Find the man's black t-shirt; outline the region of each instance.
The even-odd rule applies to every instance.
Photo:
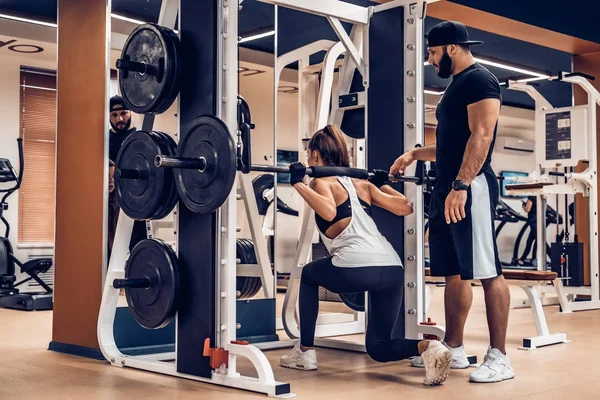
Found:
[[[136,131],[136,127],[133,127],[128,130],[124,132],[117,132],[110,130],[109,133],[109,159],[115,162],[119,151],[125,139],[132,133]]]
[[[467,143],[471,135],[469,127],[467,106],[488,98],[495,98],[501,100],[501,91],[499,82],[493,74],[480,64],[475,63],[453,77],[452,82],[446,90],[436,109],[436,116],[438,123],[436,131],[436,149],[437,181],[451,182],[457,178],[462,164]],[[487,157],[481,172],[488,168],[491,162],[497,126],[494,129],[494,140],[491,144]]]

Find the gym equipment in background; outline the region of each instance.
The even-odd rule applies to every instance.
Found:
[[[30,260],[23,263],[14,256],[13,249],[9,239],[10,226],[3,214],[8,208],[7,198],[21,187],[24,169],[23,141],[20,137],[18,141],[20,169],[17,175],[12,165],[8,159],[0,159],[0,183],[15,182],[13,187],[0,190],[0,193],[5,193],[0,202],[0,218],[5,226],[4,236],[0,238],[0,307],[21,310],[51,310],[53,306],[52,288],[37,275],[47,272],[52,266],[53,262],[51,258],[42,258]],[[45,291],[40,293],[20,293],[18,287],[31,280],[35,280]],[[15,263],[21,271],[30,276],[16,283],[15,284]]]
[[[570,235],[569,228],[570,222],[568,218],[565,218],[563,231],[559,233],[559,223],[556,227],[556,242],[551,243],[551,270],[557,273],[559,277],[564,278],[564,286],[584,286],[584,268],[583,243],[579,242],[578,238],[576,225],[574,225],[574,240],[570,243]],[[565,215],[569,215],[568,204],[568,194],[565,194]],[[575,202],[573,202],[573,217],[575,214]],[[558,203],[558,194],[557,197],[557,205]],[[575,222],[574,216],[572,221]]]
[[[496,221],[500,221],[495,230],[496,237],[498,237],[506,225],[512,223],[524,223],[517,234],[513,248],[512,258],[510,262],[502,261],[501,262],[504,268],[530,270],[534,270],[539,269],[533,265],[520,265],[518,262],[519,258],[519,252],[522,241],[525,234],[530,227],[530,223],[526,217],[515,210],[503,200],[499,200],[496,210]],[[551,224],[556,224],[558,218],[562,223],[562,215],[558,215],[556,211],[551,207],[547,205],[545,214],[546,226],[547,227]],[[550,246],[546,243],[546,252],[548,257],[550,257]]]
[[[554,108],[532,84],[509,80],[506,88],[525,92],[535,100],[536,124],[535,128],[536,146],[536,171],[527,177],[513,177],[504,179],[513,183],[505,186],[508,194],[538,196],[538,221],[543,217],[543,209],[548,195],[572,195],[581,194],[588,199],[589,214],[588,235],[592,242],[598,233],[597,153],[596,126],[597,104],[600,105],[600,93],[590,82],[594,77],[577,72],[569,73],[560,71],[557,76],[548,77],[548,81],[556,81],[577,85],[588,94],[588,103],[577,106]],[[583,268],[580,244],[567,245],[566,241],[554,245],[553,269],[565,275],[560,278],[576,277],[571,283],[581,282],[578,273],[582,270],[583,286],[568,285],[561,290],[543,286],[544,291],[556,291],[557,296],[561,298],[561,310],[565,312],[596,309],[600,309],[600,283],[597,278],[599,265],[598,246],[588,245],[589,268]],[[543,224],[538,224],[538,243],[546,243],[546,231]],[[582,160],[586,169],[580,173],[565,169],[561,172],[558,167],[565,168],[575,168]],[[591,298],[586,301],[566,301],[567,295],[571,300],[580,295],[586,295]],[[537,259],[544,258],[544,251],[538,246]],[[545,265],[538,261],[538,269],[544,269]],[[559,177],[565,178],[563,182],[559,182]]]

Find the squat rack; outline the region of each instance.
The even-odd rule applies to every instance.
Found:
[[[218,366],[209,366],[211,360],[193,359],[199,349],[187,349],[191,352],[186,366],[179,366],[183,345],[176,341],[176,352],[139,356],[121,354],[115,343],[113,331],[114,315],[118,299],[118,290],[110,284],[114,279],[123,278],[128,243],[134,222],[124,214],[120,214],[113,253],[106,279],[98,326],[98,336],[102,353],[114,366],[126,366],[199,381],[263,393],[278,397],[293,397],[289,384],[276,381],[270,364],[264,353],[255,346],[236,342],[236,192],[234,188],[223,206],[215,214],[215,283],[214,320],[210,325],[215,327],[214,343],[209,343],[208,353],[217,352],[226,356]],[[405,150],[423,143],[423,64],[421,58],[423,54],[423,22],[428,1],[420,0],[398,0],[378,6],[362,7],[335,0],[260,0],[268,3],[325,17],[339,37],[349,57],[361,73],[366,94],[370,84],[369,32],[371,17],[403,6],[404,12],[404,85],[403,136]],[[181,10],[203,11],[202,7],[214,9],[216,18],[212,34],[217,37],[215,114],[228,126],[233,135],[238,129],[237,112],[238,78],[237,74],[238,56],[238,1],[232,4],[230,0],[219,0],[216,5],[199,5],[191,0],[179,0],[179,20],[182,24]],[[419,325],[425,321],[424,295],[423,224],[423,195],[420,187],[408,184],[403,191],[407,197],[413,199],[415,212],[404,219],[403,246],[406,288],[404,321],[407,338],[419,338],[424,333],[443,336],[443,328]],[[349,22],[363,32],[363,51],[359,51],[342,26],[342,22]],[[258,378],[240,375],[237,371],[237,356],[248,358],[258,373]],[[161,11],[161,24],[165,23],[162,16],[173,16],[177,6],[176,0],[164,0]],[[189,360],[204,365],[199,370],[208,372],[190,372]],[[152,126],[152,117],[145,117],[143,126],[144,130]],[[176,223],[179,233],[183,213],[177,212]],[[182,253],[182,234],[178,234],[177,252]],[[306,259],[303,254],[297,253],[298,265],[302,266]],[[178,118],[185,113],[180,94]],[[368,138],[368,118],[365,118],[365,138]],[[182,26],[180,33],[185,35],[186,27]],[[179,312],[175,320],[179,326],[180,320]]]

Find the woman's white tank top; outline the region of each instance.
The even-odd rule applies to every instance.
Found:
[[[324,244],[332,258],[333,265],[340,267],[394,266],[402,266],[401,260],[394,248],[379,231],[373,219],[365,212],[360,203],[353,184],[351,178],[339,176],[338,180],[344,187],[348,193],[351,203],[352,216],[349,224],[336,238],[331,239],[318,229],[320,235]]]

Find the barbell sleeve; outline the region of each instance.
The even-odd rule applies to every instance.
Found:
[[[118,59],[116,62],[116,68],[120,70],[127,71],[137,72],[141,74],[145,75],[158,76],[158,69],[151,65],[144,63],[137,62],[124,59]]]
[[[145,172],[143,172],[138,169],[118,169],[116,172],[116,176],[121,179],[138,180],[147,179],[149,175]]]
[[[149,289],[152,285],[152,280],[148,277],[143,278],[136,278],[114,279],[113,282],[113,287],[117,289],[124,288],[130,288]]]
[[[156,155],[154,162],[156,167],[163,168],[169,168],[192,169],[197,169],[202,171],[206,169],[207,165],[206,159],[202,158],[191,158],[169,157],[160,155]]]

